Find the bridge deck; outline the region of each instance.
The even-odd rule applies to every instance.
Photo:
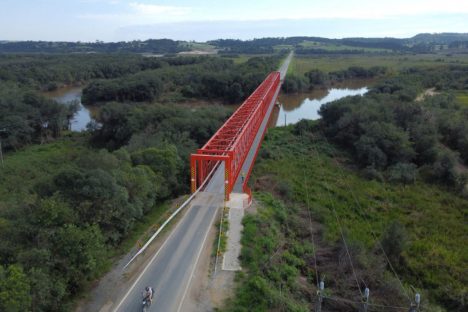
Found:
[[[243,172],[247,181],[250,174],[250,172],[253,167],[253,164],[255,160],[265,133],[266,132],[266,128],[276,101],[280,88],[278,88],[269,106],[268,110],[262,123],[258,130],[257,134],[254,140],[247,156],[242,167],[241,172]],[[233,188],[233,192],[238,193],[243,193],[243,186],[244,182],[242,178],[242,174],[238,176]]]
[[[260,146],[267,128],[269,120],[271,116],[272,111],[278,95],[280,91],[280,88],[278,88],[271,102],[268,110],[255,138],[253,142],[250,150],[245,160],[241,170],[245,175],[246,180],[248,180],[256,158],[256,156],[261,146]],[[286,75],[289,64],[292,58],[293,54],[291,53],[286,59],[283,63],[279,70],[280,74],[280,79],[282,83]],[[237,179],[233,188],[233,192],[238,193],[243,193],[243,185],[242,174]]]

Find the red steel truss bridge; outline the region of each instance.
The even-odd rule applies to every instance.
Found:
[[[210,173],[220,164],[224,164],[224,188],[225,200],[229,200],[230,193],[234,191],[248,194],[250,200],[251,192],[247,185],[248,180],[265,132],[269,118],[280,88],[280,72],[272,72],[266,78],[222,126],[197,153],[191,155],[191,191],[195,192],[210,177]]]

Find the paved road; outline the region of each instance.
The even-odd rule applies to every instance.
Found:
[[[128,290],[122,294],[121,301],[116,303],[112,310],[126,312],[141,311],[142,295],[145,286],[150,285],[155,289],[154,303],[148,311],[159,311],[163,312],[180,311],[181,305],[189,287],[192,275],[211,227],[217,214],[217,209],[222,207],[224,192],[224,165],[221,164],[204,190],[195,197],[186,213],[162,246],[155,254],[139,276]],[[261,136],[257,135],[248,158],[252,162],[255,149],[260,142]],[[292,52],[281,67],[281,78],[283,79],[292,56]],[[261,129],[262,133],[268,121],[266,117]],[[269,117],[271,109],[266,116]]]

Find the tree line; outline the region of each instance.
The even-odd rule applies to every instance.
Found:
[[[138,102],[158,100],[163,94],[170,94],[172,98],[183,99],[192,99],[219,100],[229,103],[236,103],[246,98],[263,80],[268,73],[276,69],[279,62],[279,57],[269,57],[254,57],[241,64],[236,64],[231,60],[223,58],[205,57],[199,57],[196,63],[183,66],[167,66],[157,69],[144,71],[114,79],[102,79],[91,81],[83,91],[83,102],[89,104],[96,104],[107,101],[116,101],[123,102],[127,101]]]
[[[0,53],[97,53],[158,53],[162,54],[169,53],[175,53],[190,50],[182,45],[180,41],[176,41],[169,39],[150,39],[145,41],[137,40],[125,42],[105,42],[101,41],[91,42],[61,42],[39,41],[8,41],[0,42]]]
[[[59,54],[55,55],[33,54],[0,54],[0,80],[5,81],[13,82],[22,86],[28,86],[36,90],[43,91],[51,91],[61,86],[75,84],[84,84],[93,79],[109,79],[116,78],[148,70],[171,66],[179,66],[198,63],[205,61],[201,58],[195,57],[175,57],[159,58],[145,57],[135,54]]]
[[[369,68],[365,68],[358,66],[350,66],[348,69],[330,72],[326,72],[316,69],[306,72],[304,76],[292,75],[287,75],[282,85],[282,91],[286,93],[295,93],[313,90],[316,88],[325,88],[335,83],[343,82],[348,79],[366,79],[384,76],[387,72],[387,67],[375,66]]]

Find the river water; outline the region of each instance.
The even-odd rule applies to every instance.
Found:
[[[54,91],[45,93],[46,96],[51,98],[62,104],[67,104],[73,101],[78,101],[79,105],[79,109],[74,115],[71,121],[71,131],[80,132],[85,130],[88,123],[93,120],[92,116],[92,112],[81,103],[82,87],[64,87],[58,89]]]
[[[368,92],[368,85],[370,81],[365,80],[361,81],[354,81],[327,89],[318,89],[311,92],[295,94],[280,94],[278,98],[280,105],[273,110],[269,125],[271,127],[277,127],[296,123],[302,119],[316,120],[320,118],[318,112],[321,106],[325,104],[342,98],[347,96],[362,95]]]

